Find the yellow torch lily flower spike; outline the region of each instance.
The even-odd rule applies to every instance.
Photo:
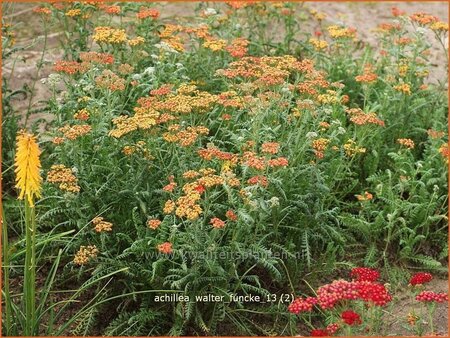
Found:
[[[19,199],[22,199],[26,196],[30,206],[34,208],[34,197],[41,198],[41,191],[42,179],[40,175],[41,164],[40,161],[39,156],[41,152],[37,144],[35,136],[22,131],[16,137],[17,146],[15,159],[16,187],[20,190]]]

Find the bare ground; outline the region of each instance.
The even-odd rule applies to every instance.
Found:
[[[416,324],[418,326],[421,319],[427,325],[429,321],[425,306],[418,306],[417,301],[406,292],[397,293],[394,301],[395,307],[392,313],[386,313],[384,317],[387,333],[404,336],[411,336],[413,327],[409,325],[407,320],[408,314],[415,314],[420,318]],[[448,303],[439,303],[433,316],[434,332],[425,331],[424,334],[427,336],[433,335],[448,336]],[[428,284],[427,284],[425,289],[436,292],[443,292],[448,293],[448,281],[441,279],[435,279]]]

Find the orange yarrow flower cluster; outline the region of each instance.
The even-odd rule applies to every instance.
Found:
[[[380,120],[375,113],[366,113],[359,108],[349,108],[345,110],[347,114],[350,118],[351,119],[349,120],[357,125],[376,124],[374,125],[385,126],[384,121]]]
[[[164,213],[168,214],[175,212],[176,216],[190,220],[194,220],[198,218],[203,211],[199,203],[201,200],[201,195],[207,189],[215,186],[224,184],[228,179],[215,174],[215,170],[211,168],[208,168],[197,171],[189,171],[182,176],[186,179],[196,178],[193,182],[189,182],[183,185],[182,190],[184,194],[175,201],[170,200],[166,201],[163,211]],[[171,186],[176,186],[175,182],[171,181]]]
[[[38,14],[49,15],[51,14],[51,10],[49,8],[43,7],[35,7],[33,10],[33,12]]]
[[[125,90],[126,85],[125,80],[117,75],[113,72],[109,70],[104,70],[101,75],[100,75],[95,78],[95,82],[98,87],[111,90],[112,91],[121,91]]]
[[[247,46],[248,46],[249,42],[247,39],[241,38],[237,38],[232,41],[230,45],[229,45],[225,48],[227,52],[229,52],[231,56],[237,58],[241,58],[245,56],[247,54],[248,50]]]
[[[78,185],[78,179],[73,173],[72,169],[66,167],[65,165],[60,164],[58,165],[52,165],[47,175],[47,181],[51,183],[58,184],[59,182],[59,189],[67,192],[76,193],[80,191],[80,187]]]
[[[421,25],[429,25],[433,23],[438,21],[438,18],[436,17],[423,12],[418,12],[411,15],[410,16],[411,21],[416,22]]]
[[[448,162],[450,157],[450,153],[449,149],[448,144],[445,143],[441,145],[439,149],[439,153],[444,157],[446,162]]]
[[[292,72],[310,73],[313,69],[313,64],[311,60],[298,60],[292,56],[282,56],[244,57],[237,61],[230,63],[227,69],[221,69],[216,72],[219,75],[230,79],[239,78],[243,79],[248,82],[251,81],[257,86],[263,86],[278,85],[284,83]]]
[[[75,61],[66,61],[60,60],[62,61],[56,61],[53,68],[55,71],[65,73],[69,75],[73,75],[78,73],[82,73],[86,72],[89,68],[89,67],[88,63],[82,62],[82,63]]]
[[[161,253],[166,254],[171,254],[173,252],[172,243],[168,242],[165,242],[157,246],[157,250]]]
[[[222,220],[216,217],[215,217],[210,220],[210,224],[212,224],[212,227],[218,229],[224,228],[225,226],[225,221]]]
[[[234,211],[230,209],[231,210],[228,210],[225,214],[226,218],[230,220],[231,221],[237,221],[238,217]]]
[[[261,148],[263,153],[272,154],[277,154],[279,150],[280,144],[276,142],[266,142],[262,144]]]
[[[355,79],[357,82],[368,83],[373,83],[378,79],[378,75],[373,72],[372,69],[373,69],[372,65],[366,65],[364,69],[364,73],[361,75],[356,76]]]
[[[357,201],[368,201],[373,199],[373,195],[370,193],[366,191],[365,191],[363,195],[356,195],[357,199],[359,200]]]
[[[65,138],[70,140],[74,140],[89,133],[92,129],[93,128],[89,125],[85,124],[81,125],[74,125],[70,126],[68,124],[58,129],[58,131],[62,133]]]
[[[257,175],[252,177],[247,180],[247,183],[251,185],[259,185],[263,187],[267,187],[268,185],[268,181],[266,176],[261,176]]]
[[[136,15],[137,18],[142,20],[148,18],[156,19],[159,17],[160,13],[158,10],[150,8],[144,7],[140,7],[139,11]]]
[[[105,13],[112,15],[117,15],[121,13],[121,9],[120,6],[114,5],[110,5],[112,6],[108,6],[103,9]]]
[[[73,115],[74,119],[76,119],[81,121],[85,121],[89,119],[90,115],[86,108],[84,108],[78,111]]]
[[[432,129],[428,129],[427,132],[427,133],[431,138],[435,139],[442,138],[445,134],[445,132],[441,131],[437,131]]]
[[[113,55],[108,53],[90,52],[81,52],[79,56],[82,61],[86,62],[102,64],[113,64],[114,60],[114,56]]]
[[[398,143],[402,145],[409,149],[413,149],[415,146],[414,141],[408,138],[399,138],[398,140],[397,138],[397,143]]]
[[[147,221],[147,225],[150,229],[155,230],[160,226],[162,222],[160,220],[156,219],[150,219]]]
[[[390,33],[401,30],[401,26],[400,24],[382,23],[377,26],[376,31],[383,33]]]
[[[90,260],[96,258],[98,253],[98,248],[94,245],[90,245],[88,246],[82,246],[80,247],[78,252],[76,253],[74,258],[73,263],[80,266],[83,265],[87,264]]]
[[[112,226],[114,225],[110,222],[105,221],[103,217],[98,217],[97,215],[92,221],[95,231],[99,233],[102,232],[107,232],[112,231]]]
[[[180,125],[176,124],[168,127],[169,131],[163,134],[163,139],[168,142],[173,143],[177,143],[182,146],[185,147],[192,145],[197,139],[201,135],[206,135],[209,133],[209,129],[203,126],[199,126],[193,127],[190,126],[182,129]]]
[[[314,150],[315,156],[320,159],[324,157],[324,152],[327,148],[330,142],[330,140],[325,138],[319,138],[312,141],[312,147]]]

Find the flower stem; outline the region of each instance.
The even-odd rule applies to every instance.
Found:
[[[24,275],[24,286],[25,308],[26,325],[25,326],[25,335],[30,336],[34,335],[35,325],[35,276],[36,264],[35,257],[36,259],[35,248],[35,212],[34,208],[30,206],[28,199],[25,199],[25,216],[26,238],[26,251]]]

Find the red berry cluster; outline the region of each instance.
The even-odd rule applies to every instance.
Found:
[[[342,312],[341,317],[342,320],[347,324],[351,326],[361,324],[362,322],[360,315],[351,310],[347,310],[347,311]]]
[[[380,277],[380,272],[374,269],[369,268],[365,267],[358,267],[351,270],[351,277],[353,280],[360,281],[366,281],[373,282],[377,281]]]
[[[312,310],[313,306],[317,303],[317,299],[313,297],[308,297],[305,299],[301,298],[303,297],[298,297],[300,298],[296,298],[290,305],[289,304],[288,311],[294,314],[297,314],[301,312],[308,312]]]
[[[433,276],[429,273],[420,272],[415,274],[414,274],[410,280],[409,284],[412,285],[421,285],[430,282],[433,278]]]
[[[330,335],[329,334],[326,330],[320,329],[313,329],[310,334],[310,336],[314,337],[318,337],[323,336],[325,337]]]
[[[329,324],[326,328],[326,332],[327,331],[329,335],[332,335],[338,331],[340,327],[338,323],[331,323],[333,324]]]
[[[317,297],[319,305],[324,309],[328,309],[334,307],[335,304],[341,300],[355,300],[359,299],[367,302],[371,302],[379,306],[385,305],[392,300],[392,296],[389,294],[384,285],[378,283],[366,281],[354,281],[350,282],[343,280],[338,280],[321,287],[317,290],[318,297]]]
[[[436,293],[432,291],[422,291],[416,296],[416,300],[418,301],[425,302],[436,302],[440,303],[447,302],[448,300],[448,295],[445,293]]]

